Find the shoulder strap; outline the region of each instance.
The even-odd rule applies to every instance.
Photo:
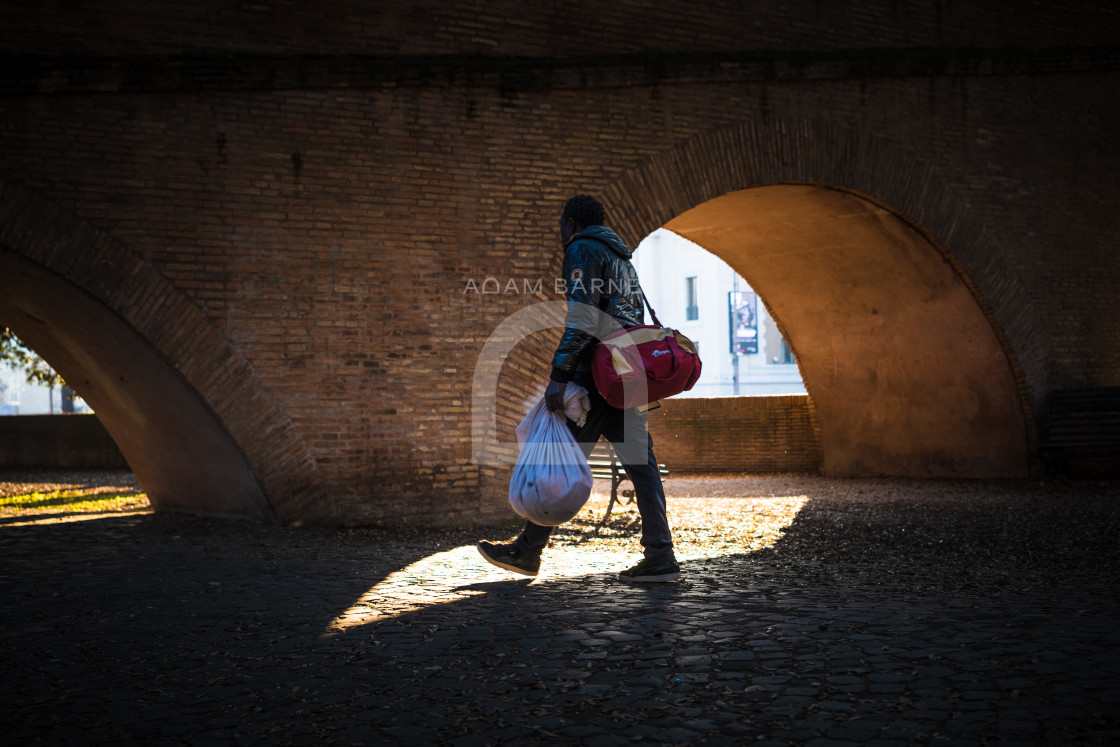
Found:
[[[653,323],[659,327],[663,326],[658,319],[656,314],[653,308],[645,294],[643,288],[642,290],[639,284],[639,289],[641,293],[643,301],[646,307],[649,310]]]

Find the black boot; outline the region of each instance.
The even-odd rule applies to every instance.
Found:
[[[619,573],[619,580],[628,583],[656,583],[674,581],[680,579],[680,566],[672,556],[667,558],[654,560],[644,559],[631,568]]]
[[[481,541],[477,543],[477,548],[482,557],[495,566],[521,574],[535,577],[539,571],[541,556],[539,551],[535,552],[523,551],[514,544],[505,545],[492,543],[487,541]]]

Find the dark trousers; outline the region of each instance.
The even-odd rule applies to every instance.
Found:
[[[581,427],[570,421],[566,422],[585,455],[589,454],[600,436],[604,436],[614,446],[633,485],[641,522],[642,535],[641,541],[646,559],[657,560],[674,557],[671,533],[667,520],[665,494],[649,434],[646,427],[648,416],[633,409],[621,410],[610,406],[591,386],[589,390],[591,405],[585,425]],[[515,543],[521,549],[537,553],[547,545],[553,528],[528,521]]]

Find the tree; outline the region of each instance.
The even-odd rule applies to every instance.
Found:
[[[51,409],[53,413],[53,389],[57,387],[66,387],[65,383],[61,376],[51,368],[49,364],[28,347],[8,328],[4,327],[0,333],[0,361],[5,362],[13,369],[22,369],[29,383],[43,385],[51,389]]]

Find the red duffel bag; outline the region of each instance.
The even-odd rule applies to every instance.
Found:
[[[610,334],[597,345],[593,353],[592,374],[598,391],[610,405],[619,409],[640,406],[690,390],[701,375],[701,363],[694,342],[678,331],[662,327],[652,308],[646,300],[654,325],[630,327]]]

